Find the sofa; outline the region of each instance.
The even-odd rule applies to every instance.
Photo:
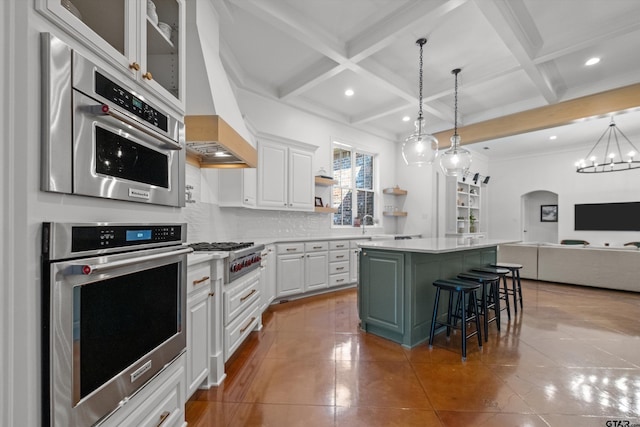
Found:
[[[498,252],[498,261],[522,264],[521,277],[530,279],[620,290],[640,292],[640,249],[632,247],[620,247],[571,246],[543,243],[522,243],[516,244],[500,245]]]

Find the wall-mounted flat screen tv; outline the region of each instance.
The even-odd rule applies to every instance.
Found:
[[[640,202],[628,202],[624,203],[611,203],[575,204],[575,230],[624,231],[640,231]]]

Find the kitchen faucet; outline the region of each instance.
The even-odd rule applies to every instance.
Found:
[[[362,218],[361,225],[362,229],[362,233],[364,236],[365,232],[365,225],[366,221],[365,221],[367,217],[371,218],[371,219],[373,223],[373,219],[372,215],[364,215]]]

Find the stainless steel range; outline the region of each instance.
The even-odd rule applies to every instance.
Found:
[[[264,248],[264,244],[255,244],[252,242],[215,242],[211,243],[203,242],[195,243],[188,245],[196,251],[201,251],[216,252],[220,251],[229,252],[229,257],[225,259],[225,272],[224,279],[226,285],[245,275],[259,268],[261,259],[261,252]]]

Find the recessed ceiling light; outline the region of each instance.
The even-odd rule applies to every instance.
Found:
[[[402,119],[402,121],[407,122],[411,119],[410,118],[409,116],[404,116]]]
[[[594,65],[600,62],[600,58],[598,57],[593,57],[591,58],[585,62],[585,65],[588,66]]]
[[[352,89],[348,89],[345,91],[345,95],[349,97],[354,95],[354,91]]]
[[[550,140],[554,140],[558,138],[557,137],[556,135],[553,135],[549,137]]]

